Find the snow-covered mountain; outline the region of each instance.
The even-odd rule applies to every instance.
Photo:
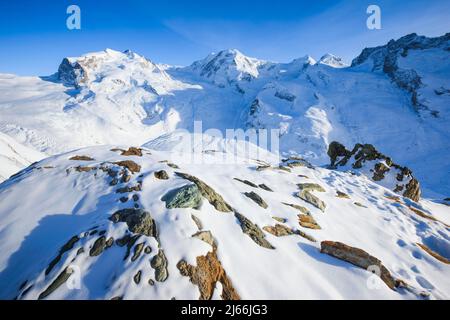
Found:
[[[178,129],[186,129],[192,132],[194,120],[202,120],[203,130],[214,128],[223,132],[230,128],[280,129],[281,135],[281,151],[285,154],[299,154],[315,164],[328,164],[327,152],[330,142],[337,141],[349,147],[359,143],[369,143],[413,171],[422,184],[425,195],[441,198],[449,194],[450,165],[447,159],[450,148],[449,109],[450,98],[448,82],[450,72],[449,45],[449,34],[434,39],[411,34],[380,47],[366,49],[348,66],[338,57],[327,54],[317,61],[308,55],[288,63],[275,63],[247,57],[237,50],[227,50],[214,54],[187,67],[174,67],[156,64],[132,51],[120,52],[109,49],[75,58],[63,59],[58,72],[50,77],[21,77],[10,75],[0,74],[0,131],[38,151],[53,154],[91,145],[132,143],[136,146]]]
[[[283,159],[279,164],[270,154],[253,161],[238,151],[234,162],[227,165],[219,164],[228,148],[209,149],[217,143],[212,137],[204,150],[199,149],[192,152],[205,158],[201,163],[186,162],[189,152],[184,153],[114,145],[85,148],[45,159],[29,167],[0,185],[0,299],[293,299],[304,298],[327,299],[448,299],[450,295],[449,259],[450,249],[448,240],[450,219],[446,205],[424,200],[418,203],[397,195],[362,175],[316,167],[298,158]]]

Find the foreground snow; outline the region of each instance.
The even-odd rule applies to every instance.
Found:
[[[172,151],[142,150],[142,156],[125,156],[115,145],[85,148],[45,159],[23,171],[0,185],[0,299],[36,299],[69,266],[79,268],[81,280],[79,289],[70,289],[65,283],[51,293],[46,299],[109,299],[116,297],[127,299],[199,299],[199,288],[181,274],[177,264],[182,260],[193,266],[197,265],[196,257],[203,256],[212,251],[211,245],[191,236],[200,231],[191,214],[201,220],[202,230],[212,232],[217,248],[217,257],[238,295],[243,299],[431,299],[450,299],[450,266],[439,261],[420,248],[417,243],[424,244],[445,258],[450,259],[448,206],[424,200],[417,204],[402,198],[393,198],[394,194],[363,176],[302,165],[283,170],[277,168],[276,158],[268,154],[255,161],[239,157],[231,164],[219,164],[227,148],[213,141],[205,150],[196,150],[203,158],[203,164],[185,162],[193,155]],[[163,198],[170,191],[191,183],[174,172],[186,173],[200,179],[212,188],[234,209],[261,228],[279,223],[273,217],[286,219],[285,226],[306,233],[318,241],[314,242],[296,234],[278,238],[264,230],[265,238],[275,249],[261,247],[242,231],[240,224],[232,212],[220,212],[204,198],[200,209],[167,209]],[[112,238],[116,241],[126,233],[127,224],[108,220],[119,209],[132,208],[136,205],[149,212],[158,229],[158,237],[142,235],[136,243],[142,243],[151,248],[151,253],[143,253],[134,261],[129,257],[124,259],[126,248],[115,243],[98,255],[89,256],[95,242],[103,232],[106,239]],[[410,289],[390,289],[369,272],[320,252],[320,243],[324,240],[338,241],[364,250],[381,260],[395,278],[405,281]],[[297,183],[318,183],[326,192],[313,192],[327,204],[324,212],[297,197]],[[163,249],[167,261],[168,278],[161,282],[155,281],[155,271],[150,262]],[[306,207],[322,230],[302,228],[298,221],[299,211],[282,202]],[[76,234],[80,239],[65,253],[46,276],[45,271],[64,245]],[[132,175],[130,180],[112,185],[112,178],[107,168]],[[130,160],[141,166],[140,171],[133,174],[114,162]],[[242,193],[255,191],[268,205],[266,210]],[[117,189],[141,184],[141,189],[130,193],[116,193]],[[237,178],[269,187],[273,192],[232,179]],[[157,179],[153,173],[164,169],[168,174],[168,180]],[[222,284],[216,283],[213,298],[220,299]],[[86,156],[96,160],[68,160],[75,156]],[[337,190],[349,195],[349,199],[336,197]],[[428,217],[419,216],[410,207],[425,213]],[[273,167],[265,170],[255,169],[268,164]],[[118,200],[122,197],[129,199],[123,203]],[[131,199],[134,193],[139,199]],[[140,281],[135,281],[138,272]]]

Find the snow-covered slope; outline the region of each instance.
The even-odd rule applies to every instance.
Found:
[[[128,51],[123,53],[111,50],[87,54],[82,57],[64,59],[56,75],[42,78],[0,75],[0,131],[39,151],[54,154],[89,145],[132,143],[136,146],[178,129],[194,130],[194,120],[202,120],[203,130],[214,128],[222,132],[231,128],[279,129],[281,133],[280,149],[285,154],[299,154],[316,164],[328,164],[327,150],[330,142],[337,141],[347,146],[369,143],[404,166],[410,167],[423,186],[425,196],[440,198],[450,195],[450,165],[448,160],[450,147],[449,114],[450,97],[448,83],[450,73],[449,34],[436,38],[427,38],[412,34],[383,46],[365,49],[349,68],[340,58],[327,54],[317,61],[308,56],[285,63],[269,62],[247,57],[237,50],[224,50],[183,68],[158,65],[135,53]]]
[[[239,151],[233,163],[218,165],[223,152],[206,152],[196,151],[204,157],[202,163],[185,163],[178,152],[131,148],[114,145],[85,148],[45,159],[0,185],[0,299],[38,299],[199,299],[288,299],[305,298],[340,299],[448,299],[450,295],[450,270],[445,261],[450,258],[448,207],[425,200],[416,203],[396,195],[365,177],[311,166],[305,161],[294,158],[284,161],[279,168],[270,156],[254,160],[242,157]],[[353,257],[362,257],[356,264],[367,264],[363,269],[347,262]],[[379,272],[383,281],[371,272]],[[334,258],[339,253],[344,260]]]
[[[0,183],[19,171],[33,163],[42,159],[47,156],[21,144],[16,141],[10,137],[0,132]]]

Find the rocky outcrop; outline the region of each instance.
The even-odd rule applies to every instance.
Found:
[[[376,267],[380,272],[379,276],[386,284],[390,289],[396,289],[396,282],[390,273],[388,269],[384,266],[380,260],[361,249],[349,246],[345,244],[339,242],[327,241],[323,241],[321,244],[321,252],[342,260],[346,261],[354,265],[367,270]]]
[[[221,296],[223,300],[240,300],[240,297],[236,290],[233,286],[231,281],[228,277],[217,256],[215,248],[212,252],[208,252],[206,256],[200,256],[196,258],[197,265],[195,266],[188,264],[184,259],[178,262],[177,267],[182,275],[190,278],[190,281],[199,287],[200,294],[199,300],[210,300],[213,296],[218,281],[221,284],[222,290]]]
[[[207,199],[209,203],[215,207],[215,209],[221,212],[233,212],[232,207],[216,192],[209,186],[198,178],[188,174],[179,172],[176,172],[176,175],[180,177],[188,180],[196,184],[201,193],[203,197]]]
[[[234,178],[234,180],[238,181],[254,188],[258,188],[258,186],[250,181],[246,180],[243,180],[238,178]]]
[[[38,298],[39,300],[43,299],[47,297],[51,294],[63,284],[68,280],[73,272],[73,269],[69,268],[65,268],[47,288],[40,294]]]
[[[275,249],[265,238],[265,236],[261,229],[255,224],[241,214],[235,212],[235,216],[238,220],[240,224],[242,231],[246,234],[257,244],[262,247],[269,249]]]
[[[326,206],[325,202],[320,199],[312,193],[312,191],[325,192],[325,188],[324,190],[320,185],[312,183],[304,183],[302,184],[298,184],[298,186],[300,190],[297,195],[299,198],[312,205],[324,212],[326,208]]]
[[[163,250],[159,249],[158,254],[153,257],[150,263],[151,267],[156,270],[155,271],[155,280],[159,282],[164,282],[168,277],[169,276],[167,267],[168,263],[168,262]]]
[[[166,208],[172,209],[175,208],[187,208],[200,209],[202,202],[202,196],[196,184],[192,184],[190,185],[186,185],[180,188],[171,191],[164,196],[162,200],[166,202]]]
[[[72,250],[75,244],[80,240],[80,236],[73,236],[70,240],[61,247],[57,256],[51,261],[49,265],[45,271],[45,275],[48,275],[54,267],[61,259],[64,254],[68,251]]]
[[[257,204],[261,207],[265,209],[269,208],[268,207],[267,203],[256,193],[252,191],[253,192],[248,192],[244,193],[244,195],[251,199]]]
[[[399,165],[393,162],[391,158],[377,151],[373,145],[369,144],[356,144],[351,151],[346,149],[343,145],[335,141],[329,145],[328,151],[328,155],[331,161],[330,166],[334,169],[346,169],[363,172],[374,181],[416,202],[420,200],[421,191],[419,181],[415,179],[410,169]]]
[[[156,224],[149,212],[142,209],[137,209],[134,208],[130,209],[124,209],[116,211],[109,219],[114,223],[123,222],[127,223],[129,230],[134,233],[153,237],[157,238],[157,231]]]
[[[165,170],[162,170],[154,172],[155,179],[156,178],[162,180],[168,180],[169,178],[169,177],[166,171]]]

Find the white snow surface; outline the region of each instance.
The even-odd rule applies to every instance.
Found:
[[[0,132],[0,182],[4,181],[17,172],[35,162],[47,157],[46,155],[35,150],[31,148],[25,146],[19,143],[9,136],[8,136]]]
[[[129,299],[198,299],[199,289],[178,271],[176,264],[182,259],[195,266],[197,256],[206,254],[212,247],[191,236],[199,230],[190,215],[195,214],[202,222],[204,230],[210,230],[218,244],[218,256],[237,293],[244,299],[421,299],[421,294],[428,294],[430,299],[448,299],[450,295],[450,268],[418,247],[415,243],[424,243],[443,256],[450,258],[449,229],[443,223],[450,224],[447,206],[426,200],[416,204],[404,199],[401,204],[384,197],[393,193],[362,176],[320,168],[296,167],[290,172],[274,169],[255,171],[258,161],[238,157],[234,164],[216,165],[219,153],[206,153],[205,164],[176,163],[180,153],[143,149],[143,156],[121,156],[120,152],[111,151],[116,145],[84,148],[45,159],[0,185],[0,299],[35,299],[68,266],[80,268],[80,289],[71,289],[64,283],[46,299],[108,299],[118,296]],[[79,165],[97,167],[120,160],[132,160],[141,165],[141,171],[134,174],[128,184],[133,185],[142,179],[142,186],[137,203],[150,212],[158,227],[161,248],[167,257],[169,278],[150,287],[147,281],[155,277],[149,262],[158,251],[158,244],[154,238],[142,236],[138,242],[144,242],[152,248],[151,254],[142,254],[136,261],[124,260],[125,248],[114,245],[95,258],[88,255],[95,238],[84,234],[94,226],[106,231],[106,238],[118,236],[126,227],[125,223],[114,224],[107,218],[118,209],[133,207],[133,200],[121,204],[115,189],[124,185],[110,186],[108,173],[98,170],[78,173],[74,168]],[[215,190],[234,208],[260,227],[276,225],[273,216],[287,219],[286,226],[301,230],[319,240],[313,243],[297,235],[276,238],[265,231],[266,238],[276,249],[270,250],[259,246],[243,233],[236,218],[230,213],[219,212],[205,200],[200,209],[167,209],[161,198],[169,191],[190,183],[175,175],[175,171],[188,173],[201,179]],[[412,290],[391,290],[369,272],[319,252],[321,240],[339,241],[364,250],[380,259],[392,274],[408,283]],[[316,193],[327,205],[327,209],[322,212],[296,197],[297,183],[318,182],[327,192]],[[304,229],[298,225],[297,211],[281,202],[306,206],[323,229],[319,230]],[[66,253],[46,277],[44,271],[60,249],[75,234],[82,238]],[[255,191],[267,202],[268,208],[264,210],[242,193]],[[233,179],[235,177],[271,187],[273,192],[253,188]],[[442,221],[434,221],[418,216],[408,208],[407,203]],[[161,168],[168,172],[169,180],[156,180],[153,173]],[[76,155],[91,156],[94,161],[74,161],[68,159]],[[336,190],[347,193],[352,199],[336,198]],[[139,269],[142,273],[140,285],[134,282],[133,277]],[[164,159],[179,165],[179,169],[169,168]],[[221,286],[217,285],[213,298],[219,298]],[[368,208],[356,206],[353,202],[359,202]],[[76,254],[83,245],[84,253]]]

